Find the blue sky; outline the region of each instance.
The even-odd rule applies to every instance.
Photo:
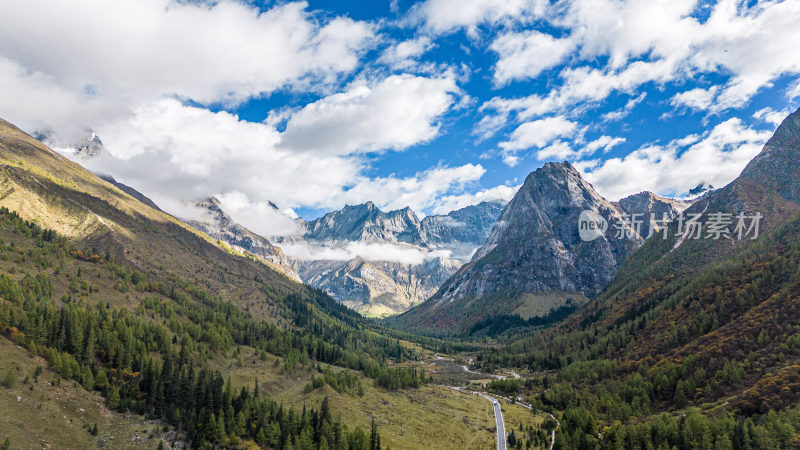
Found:
[[[90,128],[98,134],[113,157],[84,164],[129,183],[178,216],[192,216],[191,200],[216,195],[236,219],[266,235],[291,230],[291,221],[265,206],[269,200],[306,218],[370,199],[386,210],[409,205],[421,214],[442,213],[484,200],[509,199],[527,174],[549,161],[569,160],[610,200],[644,190],[681,197],[700,182],[719,186],[731,181],[760,148],[783,117],[800,105],[800,2],[593,0],[484,0],[252,2],[172,2],[168,0],[77,0],[68,6],[46,1],[8,6],[0,24],[0,82],[6,92],[0,98],[0,115],[31,132],[48,129],[53,147],[69,148]]]

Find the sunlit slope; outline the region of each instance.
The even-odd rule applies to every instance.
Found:
[[[79,243],[89,251],[110,255],[154,277],[174,275],[201,284],[215,294],[223,296],[250,310],[256,318],[277,320],[286,315],[274,301],[291,293],[304,293],[307,288],[270,269],[267,262],[249,255],[244,257],[165,213],[151,208],[50,149],[7,122],[0,120],[0,205],[20,214],[22,218],[33,221]]]

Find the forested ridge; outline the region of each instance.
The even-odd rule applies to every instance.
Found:
[[[523,368],[534,375],[526,380],[495,381],[489,388],[506,395],[527,394],[536,408],[563,415],[556,448],[734,448],[738,449],[793,448],[800,445],[800,300],[800,215],[749,244],[740,247],[718,261],[698,270],[676,270],[677,256],[670,253],[674,240],[649,241],[626,265],[648,260],[659,261],[658,265],[640,271],[628,270],[592,303],[558,325],[546,330],[530,330],[506,336],[506,345],[477,353],[477,365],[488,371],[511,367]]]
[[[7,273],[0,274],[0,332],[34,354],[45,357],[50,367],[66,380],[73,379],[88,389],[102,392],[110,408],[160,419],[183,432],[193,447],[235,445],[248,439],[268,448],[294,448],[371,449],[380,448],[378,431],[373,427],[371,436],[359,429],[350,429],[332,417],[326,402],[319,408],[300,411],[279,405],[255,385],[235,390],[219,373],[210,371],[204,363],[211,353],[229,351],[233,345],[249,345],[263,355],[267,353],[282,356],[284,371],[325,363],[345,368],[344,372],[324,369],[319,380],[339,390],[356,388],[357,377],[347,375],[348,369],[360,371],[381,386],[392,389],[417,386],[426,381],[424,372],[403,368],[389,368],[386,358],[403,359],[410,352],[393,339],[312,313],[311,309],[330,299],[301,298],[291,293],[285,300],[294,314],[296,327],[288,331],[253,319],[249,314],[196,286],[173,277],[170,281],[150,281],[146,275],[88,249],[77,249],[70,241],[21,218],[15,213],[0,207],[0,262]],[[124,296],[133,291],[144,297],[137,307],[130,310],[98,297],[96,283],[115,279],[115,290]]]

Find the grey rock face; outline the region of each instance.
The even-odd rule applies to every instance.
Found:
[[[444,258],[435,258],[413,265],[387,261],[368,261],[361,258],[355,258],[348,261],[297,261],[296,266],[301,277],[309,284],[320,287],[349,307],[371,316],[385,316],[404,311],[430,297],[443,282],[456,271],[461,263]]]
[[[302,223],[304,233],[300,236],[278,237],[275,242],[289,244],[304,243],[334,248],[341,247],[353,242],[368,244],[389,244],[396,248],[426,253],[438,250],[449,250],[451,257],[433,254],[418,264],[405,264],[392,260],[388,255],[386,260],[367,260],[360,257],[345,261],[293,259],[293,264],[304,281],[326,291],[339,301],[365,314],[375,316],[396,314],[424,301],[436,292],[439,286],[457,270],[485,240],[491,230],[492,225],[504,207],[501,202],[486,202],[441,215],[429,216],[420,221],[410,207],[385,213],[370,202],[361,205],[347,206],[339,211],[331,212],[316,220]]]
[[[597,294],[611,281],[622,262],[645,240],[621,219],[625,213],[622,207],[604,199],[568,162],[547,164],[529,175],[520,189],[503,211],[486,242],[475,254],[472,260],[446,281],[432,298],[391,321],[395,326],[433,334],[462,333],[484,318],[498,314],[543,315],[561,306],[576,305]],[[632,211],[672,211],[669,201],[647,194],[639,194],[623,202]],[[606,225],[582,236],[579,223],[589,216],[595,224]]]
[[[626,226],[622,237],[618,238],[612,225],[622,213],[616,206],[599,195],[570,164],[566,163],[550,163],[530,174],[521,188],[500,217],[485,245],[478,250],[472,262],[465,266],[441,288],[434,300],[448,302],[468,297],[481,297],[500,292],[546,293],[555,290],[579,293],[588,296],[598,294],[613,277],[620,263],[644,241]],[[578,227],[580,212],[589,210],[606,220],[609,225],[599,238],[589,241],[581,240]]]
[[[196,207],[207,213],[202,220],[186,220],[186,223],[195,228],[204,232],[213,238],[222,241],[235,248],[246,251],[263,258],[272,263],[274,268],[297,281],[302,281],[280,248],[273,245],[266,239],[252,232],[243,226],[237,223],[222,209],[219,201],[214,197],[194,203]]]
[[[358,241],[370,243],[401,242],[422,246],[426,246],[426,239],[421,228],[421,224],[415,213],[408,207],[386,213],[377,208],[371,201],[361,205],[345,206],[342,210],[329,213],[322,217],[306,224],[305,239],[317,241]]]
[[[75,155],[80,158],[88,159],[101,157],[110,156],[99,137],[94,132],[90,132],[87,136],[75,144]]]
[[[422,231],[429,245],[446,249],[452,251],[454,259],[463,260],[469,260],[473,251],[478,247],[484,244],[491,232],[493,227],[505,206],[504,202],[498,201],[492,201],[470,206],[453,211],[445,215],[434,215],[425,217],[421,222]]]

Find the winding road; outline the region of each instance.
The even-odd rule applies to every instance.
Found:
[[[463,393],[469,393],[481,396],[492,402],[496,425],[496,431],[497,450],[507,450],[506,432],[501,405],[498,399],[484,393],[466,390],[460,387],[448,386],[450,388]],[[486,374],[476,371],[471,370],[467,365],[461,365],[461,369],[466,372],[471,374],[484,376],[488,378],[505,379],[508,377],[502,375]],[[549,449],[552,450],[554,446],[556,430],[554,429],[551,433],[550,445]],[[505,370],[505,372],[515,379],[522,378],[519,374],[510,370]],[[549,415],[557,424],[556,429],[560,425],[559,421],[551,414],[543,411],[536,411],[540,413]],[[434,355],[437,360],[455,361],[451,358],[441,357],[438,353]],[[528,409],[532,409],[532,405],[528,405],[516,400],[517,404]],[[512,399],[506,399],[512,402],[516,401]]]
[[[470,391],[459,387],[449,386],[448,387],[459,392],[472,394],[480,396],[489,400],[492,402],[496,425],[496,431],[497,450],[507,450],[505,426],[500,402],[495,398],[480,392]]]

